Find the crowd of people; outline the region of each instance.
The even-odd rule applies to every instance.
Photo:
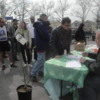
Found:
[[[35,17],[33,16],[30,17],[30,23],[28,24],[27,25],[25,21],[18,21],[17,19],[13,19],[11,25],[9,26],[7,26],[3,18],[0,18],[0,67],[2,67],[2,70],[6,70],[5,60],[4,57],[8,54],[10,65],[13,68],[17,68],[17,65],[15,65],[15,62],[19,60],[17,56],[18,52],[21,52],[23,60],[23,67],[32,67],[31,76],[31,80],[34,82],[38,82],[38,76],[39,76],[43,77],[44,73],[44,65],[45,61],[51,58],[55,58],[58,59],[64,54],[64,50],[66,50],[66,54],[71,54],[70,47],[72,38],[71,23],[71,19],[68,17],[63,18],[60,26],[53,30],[52,29],[48,20],[48,16],[45,14],[41,14],[38,20],[36,21],[35,22]],[[82,100],[97,100],[97,92],[100,91],[100,49],[97,54],[87,53],[83,53],[83,56],[86,56],[91,57],[95,59],[95,61],[89,61],[82,58],[80,61],[82,63],[86,64],[89,69],[89,72],[84,82],[84,84],[83,95]],[[84,27],[84,23],[81,23],[75,34],[75,38],[76,42],[82,42],[84,41],[86,45],[87,44],[85,36]],[[99,49],[100,47],[100,30],[98,30],[96,36],[96,42]],[[32,64],[32,58],[34,58],[35,62],[33,66]],[[22,36],[18,39],[15,39],[19,36]],[[24,43],[20,40],[23,39],[24,39]]]

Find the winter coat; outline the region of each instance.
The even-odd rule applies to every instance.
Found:
[[[34,23],[35,33],[35,39],[36,51],[46,51],[49,47],[49,43],[51,31],[48,29],[48,24],[45,22],[40,20],[40,21]]]
[[[53,55],[62,55],[64,52],[64,50],[67,50],[68,54],[70,51],[71,37],[71,30],[66,30],[62,28],[64,27],[61,26],[57,28],[52,32],[52,33],[50,41],[50,46],[52,50]]]
[[[82,42],[80,41],[84,42],[83,41],[86,43],[85,33],[84,30],[78,30],[80,31],[76,31],[75,36],[75,40],[78,42]]]
[[[100,48],[98,52],[99,53],[90,53],[89,52],[88,57],[95,59],[95,61],[86,60],[84,63],[89,69],[90,73],[98,75],[100,75]]]

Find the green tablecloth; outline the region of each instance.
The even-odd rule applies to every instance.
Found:
[[[59,80],[63,80],[65,81],[64,90],[65,88],[68,84],[69,84],[73,83],[77,85],[79,89],[80,88],[84,87],[83,86],[83,83],[84,79],[88,72],[88,70],[86,66],[82,64],[80,65],[83,67],[77,68],[78,67],[68,68],[66,66],[66,61],[69,61],[73,59],[68,59],[67,56],[63,55],[61,58],[57,59],[53,58],[55,59],[51,59],[45,62],[44,71],[44,86],[50,95],[52,99],[56,100],[60,100],[58,98],[60,95],[60,87]],[[80,55],[81,53],[76,51],[72,51],[73,54],[76,55]],[[63,91],[64,95],[66,93],[66,89],[64,94],[64,92]],[[71,83],[68,83],[69,82]]]

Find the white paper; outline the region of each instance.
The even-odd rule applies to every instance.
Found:
[[[80,55],[76,56],[78,55],[68,55],[67,58],[77,60],[81,60],[79,59],[83,56]]]
[[[22,35],[18,34],[17,34],[16,37],[17,41],[21,43],[23,46],[27,41]]]
[[[79,61],[73,60],[71,61],[67,61],[66,63],[66,67],[73,68],[73,67],[80,68],[81,67],[81,63]]]
[[[27,42],[27,40],[23,38],[21,38],[19,42],[23,45]]]
[[[21,36],[20,34],[17,34],[16,37],[17,41]]]

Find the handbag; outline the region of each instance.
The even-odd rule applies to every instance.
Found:
[[[77,42],[75,45],[75,50],[78,51],[84,51],[85,49],[85,42]]]

